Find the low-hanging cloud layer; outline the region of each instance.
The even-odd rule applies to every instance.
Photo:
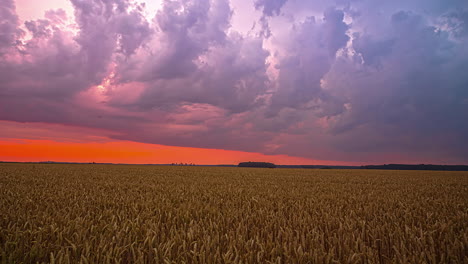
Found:
[[[39,20],[22,21],[17,13],[14,0],[0,0],[0,120],[49,123],[112,131],[108,136],[115,139],[176,146],[225,149],[297,156],[314,159],[356,162],[419,162],[468,163],[468,5],[465,0],[417,0],[413,1],[333,0],[304,1],[296,0],[253,0],[249,3],[239,0],[165,0],[155,16],[147,17],[145,4],[128,0],[71,0],[74,14],[53,7]],[[247,30],[241,26],[247,22]]]

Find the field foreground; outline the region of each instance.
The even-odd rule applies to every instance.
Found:
[[[102,165],[0,164],[0,263],[427,263],[468,263],[468,172],[460,172],[274,169]]]

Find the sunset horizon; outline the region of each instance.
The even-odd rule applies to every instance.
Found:
[[[467,165],[447,162],[441,160],[425,161],[414,159],[402,159],[391,155],[384,161],[377,160],[348,162],[347,161],[319,160],[283,155],[276,155],[235,150],[214,149],[163,145],[113,139],[101,136],[99,131],[61,125],[35,124],[0,121],[4,128],[8,128],[3,131],[4,136],[0,138],[0,145],[2,149],[0,153],[0,162],[43,162],[50,161],[54,162],[87,163],[140,164],[157,164],[190,163],[198,165],[236,165],[241,162],[249,161],[270,162],[280,165],[320,165],[343,166],[357,166],[381,164],[428,164],[451,165]],[[23,138],[8,137],[14,135],[23,135]]]

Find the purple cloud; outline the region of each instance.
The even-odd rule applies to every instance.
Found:
[[[279,15],[281,9],[287,1],[288,0],[256,0],[255,3],[255,7],[258,9],[262,9],[263,14],[267,16]]]
[[[13,0],[3,0],[0,6],[0,56],[3,55],[5,51],[15,45],[17,41],[18,37],[20,37],[22,32],[18,27],[19,21],[15,11],[15,4]]]
[[[297,25],[293,25],[289,42],[284,45],[287,50],[285,56],[278,57],[279,61],[277,68],[279,72],[277,81],[278,89],[273,95],[270,107],[273,115],[285,107],[293,108],[310,109],[318,112],[322,115],[329,115],[337,114],[342,111],[340,104],[342,102],[336,102],[333,96],[323,89],[321,81],[330,70],[336,58],[336,53],[340,48],[344,48],[349,38],[347,35],[348,26],[343,21],[344,12],[334,9],[329,9],[325,12],[323,21],[319,21],[314,17],[309,17],[303,22]]]

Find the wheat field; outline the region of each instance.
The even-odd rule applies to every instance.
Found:
[[[0,263],[468,263],[468,174],[464,172],[274,169],[165,166],[24,164],[0,164]]]

